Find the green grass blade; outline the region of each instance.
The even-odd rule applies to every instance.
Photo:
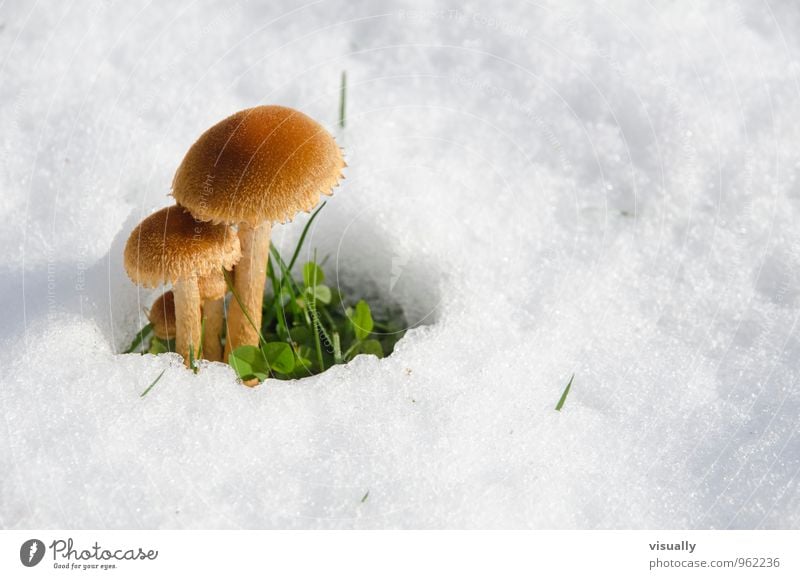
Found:
[[[197,351],[197,359],[202,359],[204,353],[203,346],[204,342],[205,328],[206,319],[204,316],[201,320],[201,325],[200,344]]]
[[[128,349],[123,352],[125,354],[133,353],[143,342],[150,334],[152,331],[153,327],[151,323],[147,323],[138,333],[135,337]]]
[[[158,376],[148,387],[147,389],[140,394],[140,398],[141,398],[148,394],[151,389],[155,386],[162,377],[166,371],[166,367]]]
[[[308,301],[309,309],[311,313],[313,323],[314,343],[320,371],[324,371],[324,361],[323,361],[321,344],[319,332],[320,323],[318,314],[316,312],[316,294],[312,293],[311,299]],[[314,271],[311,287],[316,287],[317,283],[317,274],[318,268],[314,268]],[[316,250],[314,256],[314,263],[316,263]]]
[[[280,282],[282,288],[285,281],[285,283],[287,288],[293,291],[300,296],[303,292],[291,275],[289,268],[284,261],[277,249],[272,244],[270,250],[274,259],[278,262],[281,272],[281,277]]]
[[[288,268],[282,259],[277,249],[272,246],[271,251],[273,252],[273,256],[280,266],[282,274],[280,287],[282,288],[285,280],[288,288],[291,291],[292,299],[296,303],[297,296],[302,295],[302,290],[294,280]],[[306,324],[310,329],[312,326],[312,322],[304,308],[303,313]]]
[[[268,261],[267,274],[271,282],[273,290],[273,308],[276,318],[276,331],[280,339],[284,341],[290,341],[290,336],[288,330],[285,313],[281,303],[281,298],[283,283],[279,281],[275,273],[274,263],[275,259]],[[274,250],[279,260],[281,258],[272,244],[270,250]],[[294,299],[294,294],[291,298]]]
[[[339,127],[345,129],[346,109],[347,78],[346,71],[342,71],[341,77],[340,92],[339,120]]]
[[[574,373],[570,379],[562,395],[555,408],[556,411],[561,411],[562,407],[563,407],[572,385],[574,377]]]
[[[197,373],[197,369],[195,367],[195,352],[193,343],[190,340],[189,347],[189,368],[195,373]]]
[[[320,211],[324,208],[328,201],[324,201],[320,206],[311,216],[304,228],[299,239],[296,247],[288,265],[286,268],[290,272],[298,258],[306,236],[311,225]]]
[[[343,358],[341,348],[340,337],[339,333],[334,330],[333,333],[333,340],[334,358],[335,364],[339,364],[343,363]]]
[[[350,360],[351,355],[360,344],[360,341],[356,341],[344,352],[343,356],[343,360],[346,362]]]

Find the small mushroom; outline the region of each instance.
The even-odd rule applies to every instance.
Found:
[[[201,332],[201,302],[199,286],[199,278],[233,266],[241,255],[238,237],[233,234],[227,226],[198,221],[190,213],[180,206],[171,206],[163,209],[149,216],[134,229],[127,242],[124,253],[124,265],[129,276],[134,282],[147,287],[156,287],[164,283],[171,283],[174,296],[176,351],[184,357],[186,365],[190,365],[190,352],[197,353]]]
[[[221,271],[216,271],[198,278],[198,286],[200,298],[202,302],[202,317],[206,320],[203,335],[203,358],[212,361],[222,361],[222,348],[220,338],[223,329],[224,307],[224,299],[227,292],[226,282]],[[152,325],[154,334],[160,339],[165,340],[173,339],[175,335],[175,316],[174,295],[172,291],[167,291],[154,301],[148,313],[148,318]]]
[[[174,295],[172,291],[167,291],[157,298],[152,304],[148,313],[148,319],[152,325],[155,336],[162,340],[169,340],[175,338],[175,314]]]
[[[238,112],[208,129],[190,148],[178,169],[173,180],[173,197],[201,220],[237,225],[243,255],[235,270],[234,289],[253,322],[248,321],[236,299],[230,303],[225,355],[240,345],[257,345],[269,250],[271,223],[291,221],[299,211],[310,211],[319,202],[320,194],[330,195],[338,183],[345,165],[341,151],[330,134],[314,120],[299,111],[279,106],[260,106]]]

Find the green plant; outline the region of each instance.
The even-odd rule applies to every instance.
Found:
[[[140,394],[140,398],[142,398],[147,395],[150,391],[158,382],[163,376],[166,371],[166,367],[149,386]]]
[[[254,317],[243,308],[245,318],[258,334],[259,346],[246,345],[233,349],[227,360],[242,381],[264,380],[270,377],[280,379],[300,378],[322,372],[334,365],[348,362],[360,354],[382,357],[389,354],[404,333],[405,321],[400,311],[386,313],[381,320],[374,319],[372,307],[364,300],[350,301],[338,290],[327,285],[323,265],[313,253],[313,258],[303,265],[300,276],[296,279],[291,272],[301,252],[308,231],[324,204],[309,219],[287,264],[275,247],[271,246],[267,272],[268,290],[263,297],[260,328],[255,326]],[[152,333],[146,325],[137,335],[127,352],[139,351],[155,354],[174,351],[174,340],[163,341],[152,334],[148,345],[146,340]],[[229,272],[223,271],[232,299],[243,305],[234,287]]]
[[[574,378],[574,373],[570,379],[557,404],[555,408],[556,411],[561,411],[566,401],[566,399],[570,391]]]

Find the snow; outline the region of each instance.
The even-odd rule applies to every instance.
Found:
[[[792,1],[715,2],[442,2],[182,2],[165,4],[98,1],[86,3],[5,3],[0,23],[0,312],[0,408],[0,525],[4,528],[797,528],[800,524],[800,341],[796,327],[800,307],[800,190],[797,7]],[[315,377],[244,389],[227,366],[210,364],[195,376],[174,356],[122,355],[155,293],[136,288],[121,269],[122,245],[136,222],[167,203],[171,177],[186,149],[204,129],[232,112],[263,102],[297,107],[327,125],[347,151],[347,179],[319,216],[307,246],[331,256],[325,272],[346,289],[403,306],[413,328],[386,360],[364,357]],[[275,229],[275,243],[288,252],[307,217]],[[339,77],[348,71],[347,128],[337,129]],[[572,373],[575,381],[562,412],[553,410]],[[139,396],[164,368],[164,376],[144,399]]]

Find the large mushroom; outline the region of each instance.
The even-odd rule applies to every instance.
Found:
[[[162,209],[143,220],[132,232],[126,244],[124,255],[124,265],[129,276],[134,282],[146,287],[154,287],[171,282],[174,296],[176,351],[183,356],[187,366],[199,349],[201,334],[201,302],[199,286],[199,278],[210,275],[224,267],[230,269],[241,256],[239,240],[226,225],[197,221],[190,213],[180,206],[173,206]]]
[[[238,112],[208,129],[190,148],[178,169],[173,180],[173,197],[199,219],[216,223],[237,224],[243,257],[235,268],[234,288],[239,299],[230,302],[225,356],[240,345],[258,343],[272,223],[290,221],[299,211],[310,211],[318,203],[321,193],[329,195],[338,183],[345,165],[341,151],[330,134],[318,123],[301,112],[283,106],[260,106]],[[242,311],[240,299],[252,322]]]

